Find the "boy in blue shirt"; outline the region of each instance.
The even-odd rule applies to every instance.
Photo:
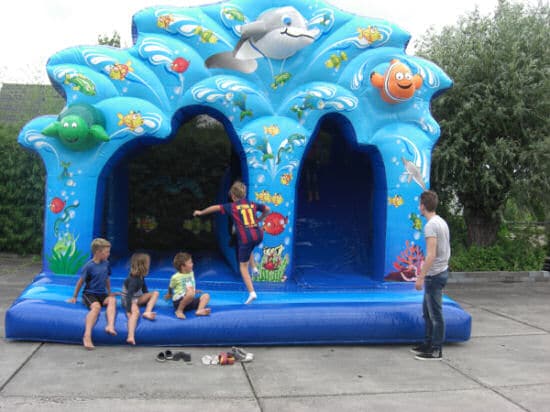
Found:
[[[86,349],[90,350],[94,348],[92,337],[92,330],[99,316],[102,306],[106,306],[107,325],[105,328],[106,333],[113,335],[117,335],[114,325],[116,310],[116,299],[111,293],[110,281],[111,269],[108,259],[110,255],[111,243],[106,240],[101,238],[97,238],[92,241],[91,247],[92,251],[92,259],[85,264],[81,271],[81,276],[76,284],[73,297],[67,301],[71,303],[76,303],[79,291],[85,282],[85,287],[83,291],[83,301],[89,310],[85,323],[85,330],[83,338],[83,344]]]
[[[201,210],[194,211],[193,216],[201,216],[218,212],[229,215],[235,225],[237,237],[238,254],[239,266],[241,275],[249,293],[249,297],[245,302],[247,305],[257,298],[249,272],[248,266],[251,266],[253,272],[257,272],[256,263],[252,254],[253,249],[263,241],[263,232],[259,224],[271,210],[267,205],[246,201],[246,187],[241,181],[236,181],[232,186],[229,193],[232,203],[228,203],[220,205],[213,205]],[[256,215],[258,211],[262,213],[258,218]]]

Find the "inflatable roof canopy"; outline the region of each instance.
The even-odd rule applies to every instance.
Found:
[[[46,68],[52,82],[66,98],[66,107],[59,115],[35,118],[22,129],[18,142],[41,155],[47,170],[46,207],[44,233],[44,276],[66,284],[88,258],[91,239],[100,236],[110,239],[118,255],[128,254],[128,175],[125,166],[137,149],[168,141],[186,119],[197,114],[209,114],[223,123],[235,152],[239,154],[242,177],[249,188],[248,199],[268,204],[272,211],[264,223],[264,242],[253,252],[262,270],[255,283],[291,285],[327,289],[358,288],[382,284],[390,280],[411,280],[423,259],[422,220],[418,211],[419,194],[429,186],[431,151],[441,131],[430,113],[430,99],[451,86],[451,80],[433,63],[404,53],[410,35],[388,21],[348,14],[321,1],[289,0],[282,5],[268,0],[236,0],[199,7],[150,7],[133,15],[134,47],[123,49],[99,46],[73,47],[51,57]],[[322,127],[343,138],[331,148],[324,165],[307,158]],[[215,220],[220,249],[234,271],[231,276],[239,283],[234,250],[228,246],[227,226],[221,216]],[[218,202],[226,201],[230,178],[220,183]],[[455,340],[467,339],[470,330],[463,323]],[[118,275],[125,278],[127,263]]]

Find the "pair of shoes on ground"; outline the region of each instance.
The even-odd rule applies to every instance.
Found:
[[[156,357],[156,361],[163,362],[169,360],[178,361],[182,360],[186,362],[190,362],[191,360],[191,354],[186,352],[181,351],[174,353],[170,350],[166,350],[166,351],[158,353]]]
[[[411,351],[416,354],[415,359],[422,360],[442,360],[442,347],[435,347],[430,344],[424,343],[412,348]]]
[[[245,351],[241,348],[236,347],[232,347],[231,352],[221,352],[217,355],[205,355],[201,358],[201,362],[205,365],[231,365],[235,363],[235,361],[244,362],[251,362],[254,358],[253,354]]]

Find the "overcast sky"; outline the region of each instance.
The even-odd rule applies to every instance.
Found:
[[[72,46],[97,44],[98,34],[110,35],[116,30],[121,36],[122,47],[131,47],[131,19],[134,13],[144,8],[157,5],[192,6],[218,2],[218,0],[133,0],[129,1],[119,0],[49,0],[45,1],[27,0],[3,0],[0,9],[0,83],[48,83],[45,67],[48,58],[59,51]],[[497,4],[497,0],[385,0],[380,1],[360,0],[325,0],[337,7],[355,14],[385,19],[397,25],[411,33],[414,39],[425,33],[430,26],[438,28],[455,22],[459,16],[471,11],[478,6],[483,15],[491,13]],[[525,2],[533,2],[536,0],[518,0]]]

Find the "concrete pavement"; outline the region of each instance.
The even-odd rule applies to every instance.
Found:
[[[0,411],[96,411],[100,410],[167,411],[397,411],[550,411],[550,283],[547,276],[523,277],[521,282],[485,280],[472,282],[463,277],[447,286],[446,293],[473,315],[472,338],[468,342],[445,346],[442,362],[416,361],[406,345],[258,347],[247,348],[256,355],[253,363],[228,366],[205,366],[200,363],[201,355],[217,353],[224,348],[185,348],[193,357],[192,362],[155,362],[155,356],[162,349],[153,347],[98,347],[93,352],[74,345],[0,341]],[[41,262],[0,253],[0,335],[4,338],[4,314],[11,303],[40,270]]]

